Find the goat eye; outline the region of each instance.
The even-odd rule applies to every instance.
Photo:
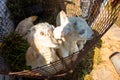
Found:
[[[82,30],[78,33],[80,34],[84,34],[85,32],[85,30]]]
[[[76,27],[77,23],[77,22],[75,22],[74,24]]]
[[[43,32],[39,32],[41,33],[39,34],[43,36],[45,34]]]
[[[32,31],[28,30],[28,34],[29,33]]]

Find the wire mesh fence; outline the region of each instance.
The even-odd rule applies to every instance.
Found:
[[[87,10],[88,14],[87,18],[85,18],[89,25],[93,30],[95,34],[95,37],[90,41],[88,41],[85,45],[83,50],[76,52],[73,54],[67,57],[63,58],[59,60],[43,66],[33,69],[30,71],[27,70],[19,72],[10,72],[9,75],[16,76],[32,77],[36,77],[42,78],[51,77],[55,76],[54,77],[62,76],[70,71],[70,70],[74,69],[75,65],[77,65],[82,58],[84,58],[84,57],[89,51],[97,42],[109,29],[114,23],[116,20],[118,16],[118,14],[120,10],[120,5],[119,7],[116,2],[116,5],[117,6],[112,7],[110,2],[107,0],[90,0],[89,10],[88,11]],[[78,0],[73,0],[73,2],[72,4],[64,3],[64,1],[60,0],[62,1],[58,1],[57,4],[55,3],[52,4],[56,5],[57,7],[59,3],[59,10],[56,9],[58,8],[54,8],[54,12],[55,11],[53,15],[56,16],[56,15],[60,10],[64,9],[69,17],[74,16],[80,16],[82,15],[82,11],[80,7],[81,6],[80,3],[82,3]],[[73,60],[72,58],[74,57],[78,59]],[[52,3],[52,2],[50,3],[51,5]],[[47,5],[46,8],[48,8]],[[82,17],[84,18],[83,15]],[[49,4],[48,2],[47,4]],[[62,73],[63,75],[61,75]]]

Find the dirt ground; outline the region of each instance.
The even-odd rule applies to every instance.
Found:
[[[117,51],[120,52],[120,27],[118,27],[118,26],[114,24],[108,32],[102,37],[102,41],[103,41],[102,45],[100,49],[100,53],[102,61],[99,65],[98,63],[98,65],[93,62],[93,68],[89,75],[93,76],[92,77],[92,79],[84,79],[87,80],[120,80],[120,78],[113,65],[110,59],[109,58],[113,53]],[[86,76],[88,76],[87,74]]]

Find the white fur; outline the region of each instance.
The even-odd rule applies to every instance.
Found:
[[[37,52],[31,47],[29,47],[26,53],[26,64],[27,66],[31,66],[32,68],[36,68],[42,66],[39,64],[45,65],[45,59]]]
[[[60,43],[60,48],[58,50],[59,54],[63,57],[67,57],[68,56],[74,52],[79,50],[76,44],[77,39],[78,41],[79,35],[75,32],[76,33],[71,33],[67,34],[69,31],[70,33],[70,29],[72,32],[73,28],[74,27],[70,27],[68,26],[72,26],[74,25],[70,23],[65,13],[63,12],[65,11],[61,11],[58,15],[56,21],[57,25],[61,25],[57,27],[56,27],[53,32],[54,33],[54,37],[60,41],[60,39],[62,43]],[[67,31],[64,31],[65,30]]]
[[[61,33],[66,25],[69,23],[68,19],[64,11],[62,11],[57,15],[56,22],[56,26],[58,26],[54,29],[53,34],[54,32],[54,37],[57,39],[61,39],[61,37],[62,33]]]
[[[57,15],[60,17],[57,17],[56,22],[58,27],[55,28],[53,32],[56,39],[61,40],[63,40],[60,42],[62,42],[60,47],[59,50],[59,54],[63,55],[62,56],[62,57],[66,57],[74,52],[78,51],[82,49],[86,41],[87,40],[91,39],[93,34],[92,30],[88,25],[82,18],[78,17],[74,17],[68,18],[65,13],[66,12],[62,11]],[[77,43],[78,41],[78,45],[80,46],[78,49]]]
[[[53,33],[54,26],[47,23],[40,23],[36,25],[31,28],[29,33],[28,36],[28,42],[29,42],[31,47],[29,48],[27,53],[26,54],[26,62],[27,62],[26,64],[30,66],[32,66],[32,68],[34,68],[42,66],[47,64],[51,64],[49,63],[57,60],[58,60],[57,55],[56,57],[55,49],[59,47],[56,40],[55,38],[54,40]],[[30,56],[33,55],[35,56]],[[32,53],[29,53],[30,52]]]

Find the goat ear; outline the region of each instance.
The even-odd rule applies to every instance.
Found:
[[[35,22],[37,20],[38,16],[31,16],[27,18],[24,20],[32,21],[30,22]]]
[[[35,22],[38,18],[38,16],[31,16],[32,22]]]
[[[65,12],[64,11],[60,11],[57,16],[56,21],[56,26],[59,26],[68,24],[69,22],[68,18]]]

